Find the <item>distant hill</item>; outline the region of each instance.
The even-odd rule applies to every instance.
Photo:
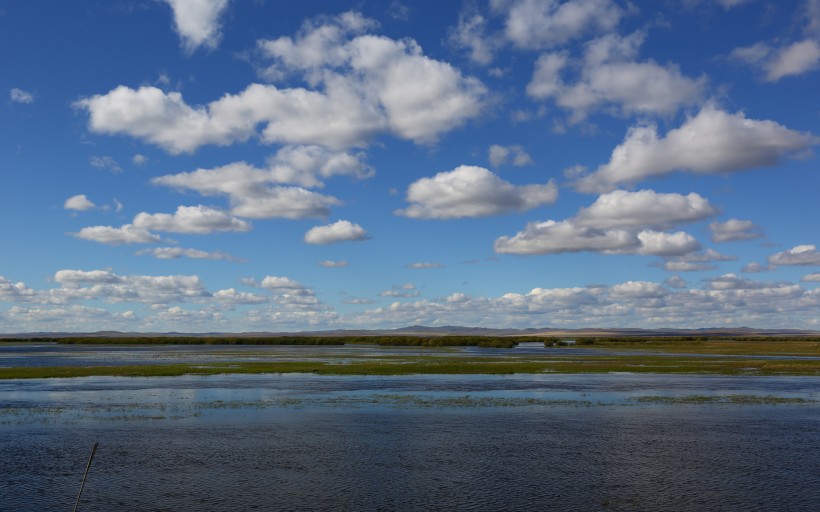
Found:
[[[201,336],[216,337],[222,336],[241,337],[312,336],[446,336],[451,335],[474,336],[571,336],[579,337],[592,336],[719,336],[723,337],[746,336],[819,336],[820,331],[791,329],[757,329],[748,327],[681,329],[598,328],[561,329],[553,328],[501,329],[478,327],[452,326],[439,326],[435,327],[414,325],[395,329],[359,330],[340,329],[336,330],[289,332],[253,332],[235,333],[213,332],[186,333],[178,332],[130,332],[108,331],[84,332],[36,332],[0,334],[0,338],[22,338],[27,339],[73,337],[159,337]]]

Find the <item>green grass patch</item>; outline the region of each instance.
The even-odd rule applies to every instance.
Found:
[[[248,362],[193,364],[158,364],[150,365],[26,367],[0,368],[0,379],[55,378],[98,376],[140,377],[194,375],[288,373],[311,373],[323,375],[410,375],[414,374],[495,375],[522,373],[600,373],[623,372],[657,374],[775,375],[820,375],[820,360],[789,360],[729,359],[695,357],[612,355],[573,357],[472,357],[432,356],[404,356],[347,359],[338,361],[317,360],[265,362]]]

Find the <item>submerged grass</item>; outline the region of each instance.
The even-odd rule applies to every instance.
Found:
[[[756,395],[731,395],[719,396],[697,395],[672,397],[668,396],[648,396],[636,397],[633,400],[639,403],[676,405],[683,404],[710,404],[753,405],[780,405],[813,404],[817,402],[816,400],[797,397],[784,397],[769,395],[762,396]]]
[[[0,379],[55,378],[102,376],[137,377],[232,374],[311,373],[323,375],[356,375],[477,374],[496,375],[523,373],[561,373],[565,374],[626,372],[633,373],[670,374],[765,375],[820,375],[820,360],[795,360],[731,359],[642,355],[586,355],[582,357],[555,356],[551,357],[456,357],[432,356],[400,356],[374,359],[354,358],[343,361],[310,360],[298,361],[216,363],[202,364],[165,364],[143,365],[25,367],[0,368]]]

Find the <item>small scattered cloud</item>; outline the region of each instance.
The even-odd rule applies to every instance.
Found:
[[[325,260],[318,262],[318,265],[327,268],[345,268],[349,266],[348,262],[344,260]]]
[[[487,18],[474,9],[460,13],[456,26],[449,28],[447,42],[456,49],[464,51],[472,62],[484,66],[491,64],[495,53],[500,46],[501,41],[487,31]]]
[[[504,165],[509,162],[518,167],[529,165],[534,163],[529,154],[524,150],[522,146],[518,145],[505,146],[493,144],[489,147],[488,154],[488,159],[491,164],[496,167]]]
[[[24,90],[17,88],[12,88],[10,91],[10,100],[17,103],[28,104],[32,103],[36,100],[33,94]]]
[[[552,204],[557,199],[558,193],[557,186],[551,181],[542,185],[529,185],[517,186],[503,180],[487,169],[481,167],[461,165],[452,171],[440,173],[431,178],[423,178],[411,184],[408,190],[406,200],[412,204],[404,209],[396,210],[394,214],[419,219],[449,219],[469,217],[484,217],[518,211],[526,211],[545,204]]]
[[[820,282],[820,273],[811,273],[813,274],[808,274],[802,277],[800,281],[807,282]]]
[[[410,298],[417,297],[419,293],[414,284],[408,283],[403,285],[393,285],[390,289],[385,291],[380,294],[382,297],[403,298]]]
[[[444,268],[443,264],[432,262],[417,262],[406,265],[406,268],[411,269],[433,269]]]
[[[820,266],[820,252],[816,249],[815,245],[807,244],[797,246],[785,251],[779,252],[769,257],[768,261],[770,265],[779,266],[808,265],[813,265]]]
[[[717,243],[758,239],[763,236],[762,229],[751,221],[747,220],[731,219],[725,222],[714,222],[710,223],[709,227],[712,233],[712,241]]]
[[[718,262],[733,261],[738,258],[720,253],[712,249],[704,251],[691,253],[676,257],[666,259],[663,264],[663,269],[673,272],[686,272],[712,270],[718,268],[711,262]]]
[[[161,241],[161,237],[142,228],[139,228],[130,224],[127,224],[117,228],[110,226],[93,226],[82,228],[79,232],[72,234],[76,237],[82,239],[110,245],[136,244],[139,243],[157,243]]]
[[[398,0],[392,0],[388,8],[388,14],[391,18],[402,21],[407,21],[410,19],[410,15],[412,11],[410,7]]]
[[[670,288],[676,288],[678,289],[687,288],[687,282],[679,276],[675,275],[668,278],[664,281],[664,285]]]
[[[740,272],[747,273],[758,273],[770,271],[774,270],[776,267],[772,265],[763,265],[757,262],[751,262],[743,266]]]
[[[91,156],[89,159],[89,163],[94,167],[107,170],[115,174],[118,174],[122,172],[122,168],[121,167],[116,160],[109,156]]]
[[[318,226],[310,229],[304,236],[304,242],[311,244],[319,244],[323,245],[348,241],[362,241],[370,239],[370,237],[366,230],[359,225],[346,220],[340,220],[336,222],[328,225]]]
[[[79,194],[70,197],[64,201],[64,209],[68,210],[79,211],[85,211],[90,210],[96,208],[96,206],[93,202],[89,200],[85,194]]]
[[[135,165],[140,166],[142,166],[146,164],[149,160],[147,156],[140,154],[136,154],[132,157],[132,161]]]
[[[155,248],[141,250],[134,253],[137,255],[150,255],[158,259],[177,259],[181,258],[200,259],[236,261],[243,261],[227,253],[221,252],[208,252],[191,248],[171,247],[159,247]]]
[[[798,21],[803,24],[803,38],[798,40],[786,41],[777,40],[773,41],[761,41],[749,46],[735,48],[729,53],[728,58],[756,69],[764,82],[777,82],[784,78],[802,75],[820,68],[820,3],[816,0],[806,0],[803,8],[798,10]]]
[[[735,48],[729,55],[730,59],[741,62],[759,68],[762,73],[763,80],[767,82],[776,82],[786,77],[801,75],[814,70],[820,67],[820,43],[810,38],[781,47],[773,47],[765,43],[760,42],[751,46]]]
[[[356,297],[349,297],[342,300],[342,304],[361,305],[367,305],[374,304],[377,302],[371,299]]]

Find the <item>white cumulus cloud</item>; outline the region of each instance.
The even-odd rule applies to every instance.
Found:
[[[81,211],[85,211],[96,208],[96,206],[93,202],[89,200],[85,194],[79,194],[69,197],[64,203],[64,209],[68,210]]]
[[[452,171],[440,173],[431,178],[423,178],[411,184],[408,190],[406,200],[412,204],[405,209],[395,211],[396,214],[418,219],[447,219],[467,217],[482,217],[507,213],[513,211],[523,211],[554,202],[557,198],[558,193],[556,185],[552,181],[543,185],[531,185],[517,186],[503,180],[487,169],[481,167],[461,165]]]
[[[218,260],[239,261],[238,259],[224,252],[209,252],[191,248],[171,247],[158,247],[154,248],[141,250],[134,253],[137,255],[151,255],[158,259],[177,259],[182,258]]]
[[[33,103],[35,98],[33,94],[24,90],[17,88],[12,88],[10,91],[10,99],[15,102],[20,103],[26,104]]]
[[[763,236],[761,228],[751,221],[747,220],[730,219],[725,222],[714,222],[710,223],[709,227],[712,233],[712,241],[717,243],[735,241],[750,240],[760,238]]]
[[[609,190],[620,184],[630,184],[676,171],[688,171],[701,174],[711,174],[739,171],[775,165],[784,158],[798,154],[819,143],[816,136],[791,130],[773,121],[748,119],[742,113],[732,114],[707,106],[694,117],[689,119],[679,128],[669,131],[665,137],[659,137],[655,125],[635,127],[630,129],[623,143],[614,149],[609,162],[576,183],[576,187],[582,192],[597,192]]]
[[[370,238],[366,230],[359,225],[346,220],[340,220],[334,223],[326,225],[313,227],[304,234],[304,242],[311,244],[329,244],[350,241],[362,241]]]
[[[540,56],[536,63],[532,78],[527,87],[527,92],[532,98],[543,100],[552,98],[558,106],[571,112],[570,122],[581,122],[593,111],[603,107],[608,107],[621,115],[644,114],[672,114],[683,106],[697,103],[700,99],[706,82],[704,78],[695,79],[684,76],[674,64],[661,65],[651,60],[643,61],[636,60],[638,50],[644,39],[644,34],[639,32],[625,37],[610,33],[586,44],[585,55],[577,62],[565,51],[546,53]],[[576,72],[575,80],[564,77],[572,71]]]
[[[245,232],[251,229],[250,223],[232,216],[220,210],[199,205],[197,206],[179,206],[174,214],[157,213],[153,214],[142,212],[135,216],[132,223],[135,227],[147,230],[194,234],[208,234],[218,231],[232,231]]]
[[[178,34],[186,51],[191,52],[200,47],[216,48],[221,38],[220,20],[230,0],[164,0],[172,7],[175,27]]]
[[[575,217],[561,221],[553,220],[529,223],[524,230],[512,236],[502,236],[495,241],[495,251],[499,253],[526,254],[550,254],[587,251],[599,252],[607,254],[635,254],[671,257],[684,255],[699,250],[701,246],[694,237],[687,233],[658,231],[709,217],[717,213],[707,200],[694,193],[685,196],[680,194],[662,194],[649,190],[630,192],[621,190],[602,195],[591,206],[581,209]]]
[[[73,234],[78,238],[110,245],[116,245],[142,243],[160,243],[161,237],[144,229],[128,224],[117,228],[110,226],[91,226],[83,228],[78,232]]]
[[[491,5],[496,12],[505,14],[505,35],[517,47],[527,49],[543,49],[565,44],[586,34],[606,32],[615,28],[625,13],[616,3],[610,0],[571,0],[564,2],[556,0],[491,0]]]
[[[89,114],[88,129],[103,134],[125,134],[159,146],[173,154],[190,153],[205,144],[228,145],[258,136],[265,143],[320,145],[336,149],[366,145],[376,134],[387,133],[419,143],[434,143],[442,134],[459,127],[483,113],[487,92],[481,81],[464,75],[451,65],[425,56],[417,43],[409,39],[398,40],[362,33],[376,24],[354,13],[345,13],[320,23],[309,22],[295,39],[288,37],[259,41],[259,52],[273,62],[267,72],[272,78],[295,74],[304,78],[312,88],[297,87],[281,89],[273,85],[252,84],[237,94],[227,94],[205,105],[188,105],[179,92],[166,92],[156,87],[144,86],[134,89],[121,85],[106,93],[80,99],[73,104]]]
[[[329,207],[341,204],[338,199],[299,187],[281,186],[270,186],[284,179],[306,182],[317,182],[319,178],[335,174],[347,174],[364,177],[369,175],[369,168],[348,154],[334,154],[317,162],[316,155],[308,155],[309,151],[304,152],[283,148],[272,161],[269,169],[259,169],[243,162],[239,162],[212,169],[201,169],[191,172],[163,176],[152,179],[152,183],[184,190],[193,190],[205,196],[226,195],[231,202],[231,214],[252,218],[283,218],[296,219],[327,216],[330,212]],[[286,158],[297,161],[285,164]],[[288,152],[284,157],[282,151]]]
[[[820,266],[820,251],[817,250],[815,245],[809,244],[805,244],[794,247],[785,251],[779,252],[769,257],[768,261],[770,265],[779,266],[804,265],[816,265]]]

